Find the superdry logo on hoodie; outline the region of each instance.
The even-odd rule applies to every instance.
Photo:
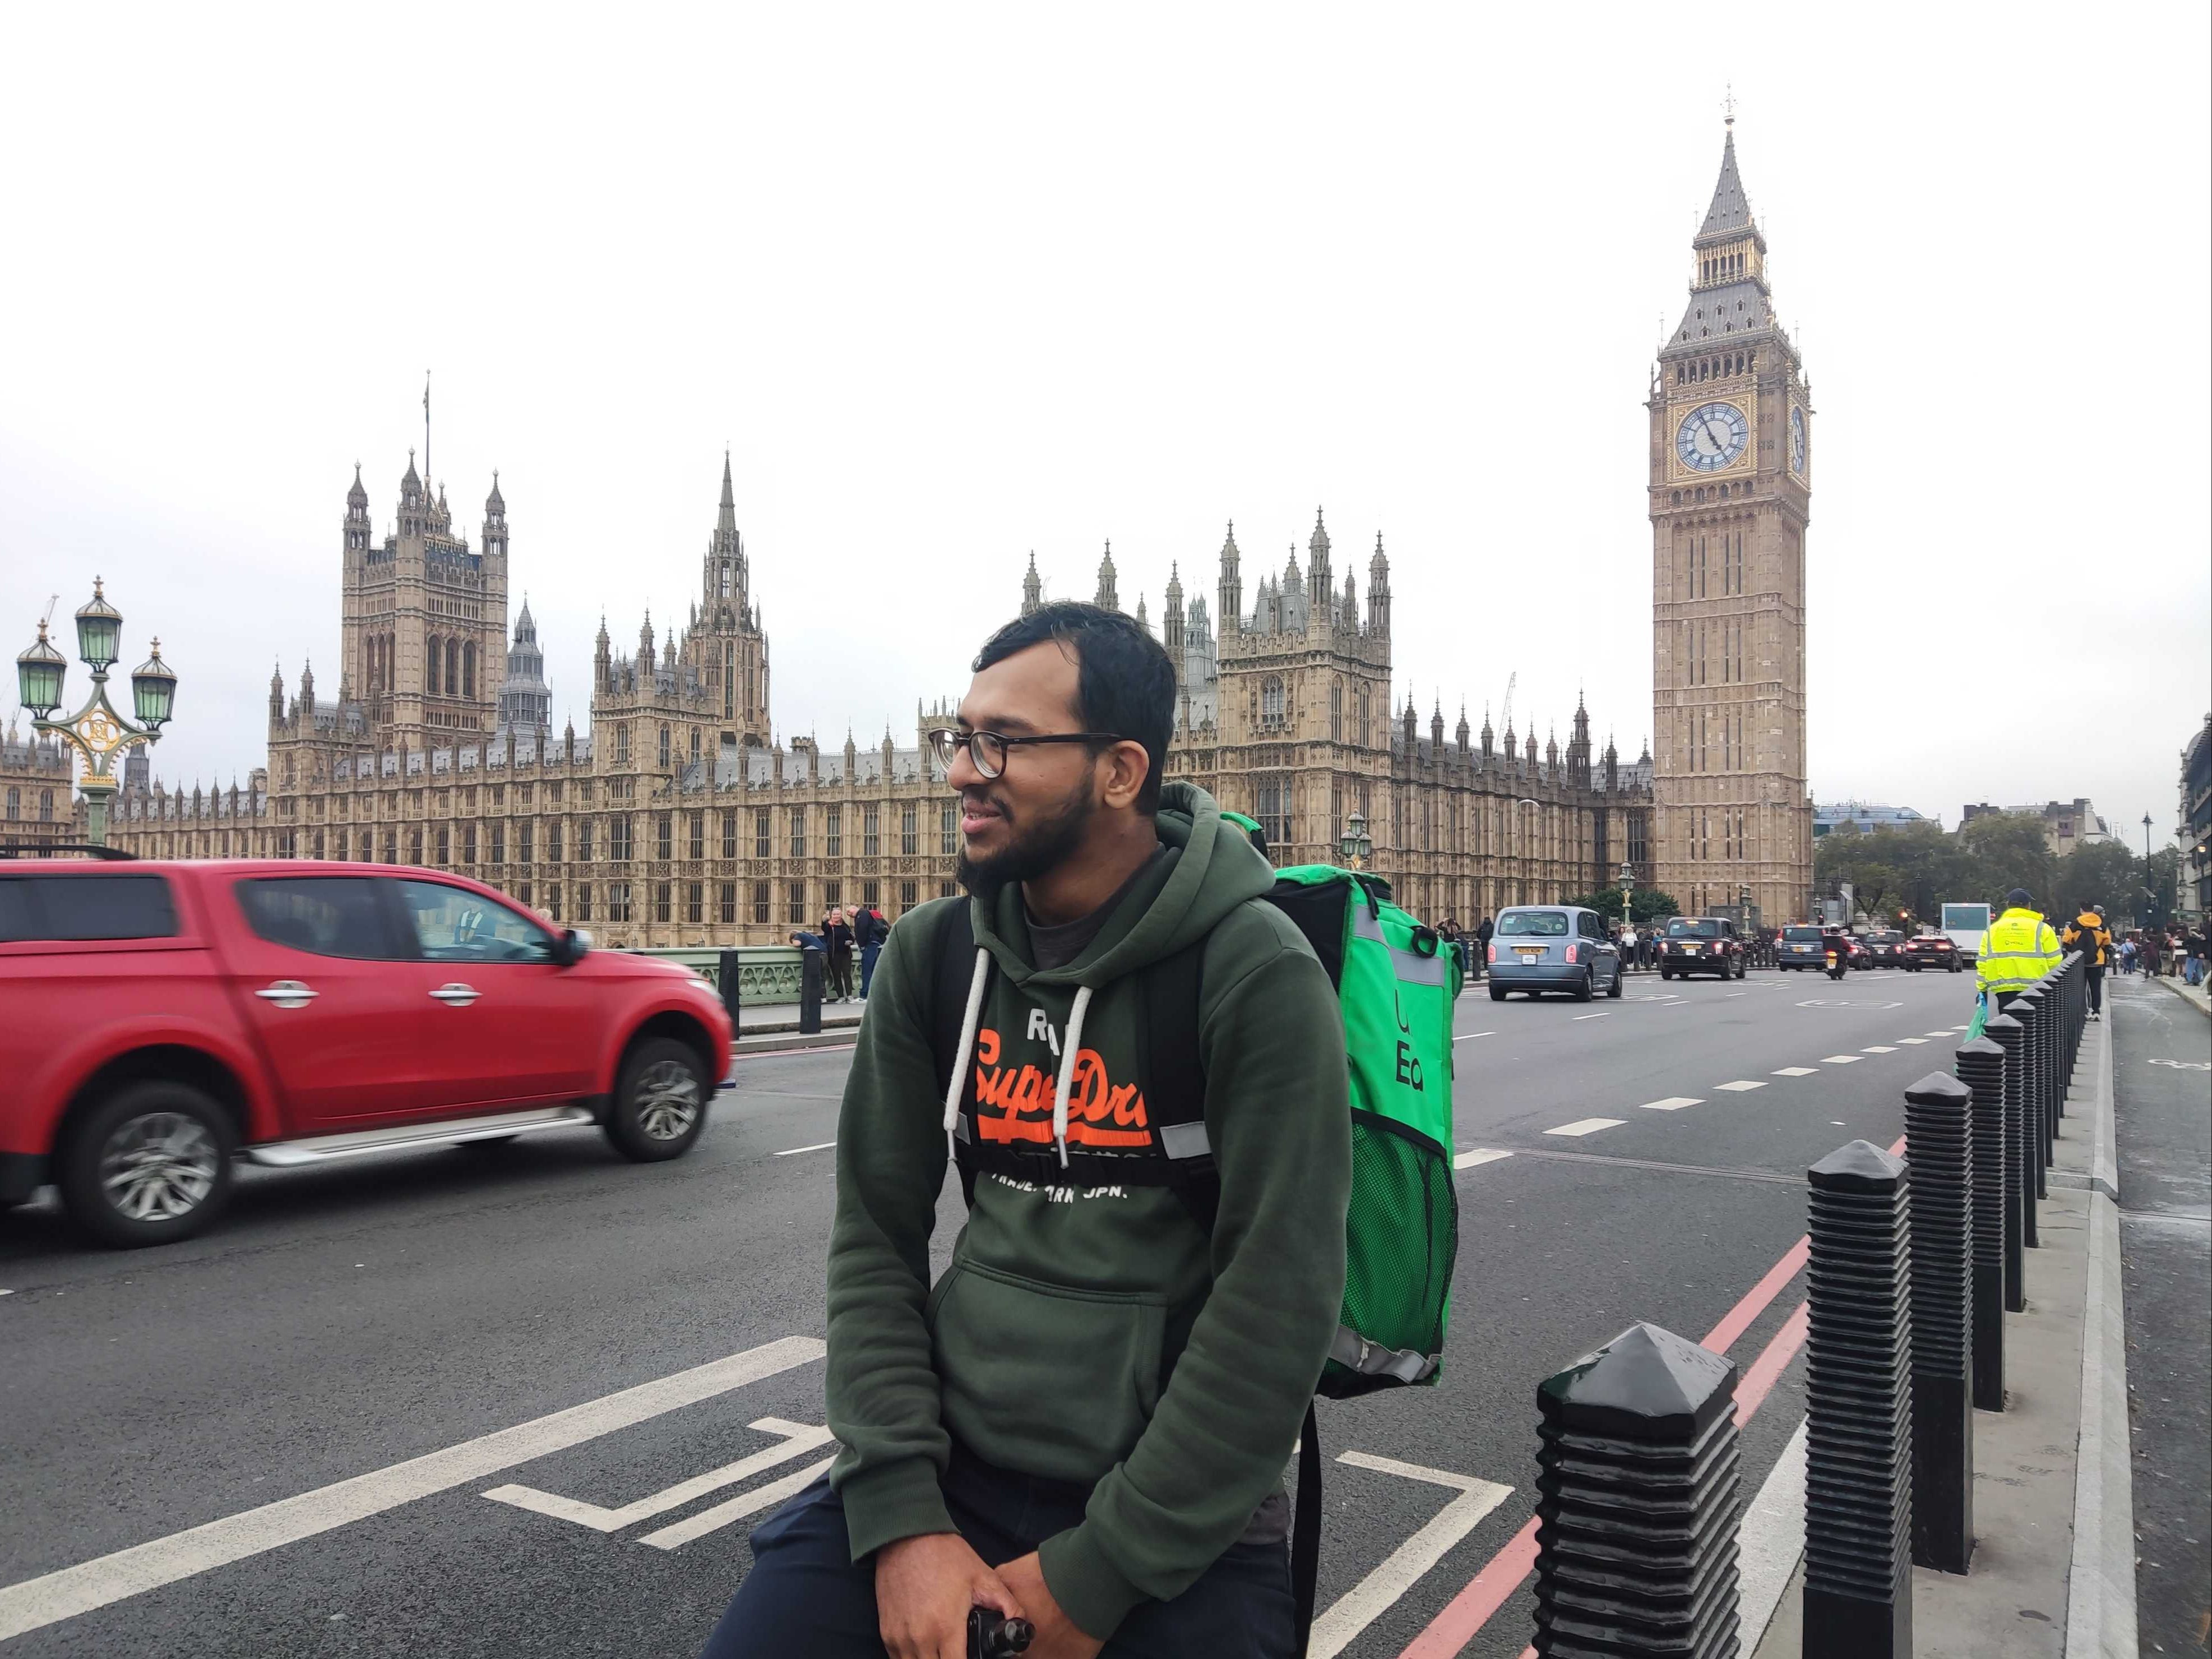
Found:
[[[1057,1085],[1052,1068],[1004,1058],[1000,1031],[988,1025],[977,1030],[975,1050],[978,1129],[983,1141],[1051,1143],[1054,1139],[1054,1113]],[[1149,1148],[1153,1143],[1143,1097],[1136,1083],[1115,1084],[1103,1056],[1095,1048],[1079,1048],[1069,1074],[1066,1139],[1070,1145],[1130,1150]],[[1032,1009],[1031,1034],[1044,1023],[1039,1012]]]

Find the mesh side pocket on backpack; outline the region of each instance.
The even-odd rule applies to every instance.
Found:
[[[1449,1158],[1445,1150],[1392,1120],[1356,1109],[1352,1115],[1352,1186],[1347,1224],[1347,1270],[1342,1323],[1378,1346],[1431,1355],[1440,1354],[1456,1249],[1457,1208]],[[1332,1364],[1320,1392],[1339,1398],[1395,1384],[1394,1379],[1360,1376]]]

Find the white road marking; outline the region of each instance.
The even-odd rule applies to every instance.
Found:
[[[1392,1606],[1462,1538],[1510,1495],[1512,1488],[1484,1480],[1358,1452],[1340,1454],[1339,1462],[1455,1489],[1458,1493],[1434,1516],[1315,1620],[1308,1646],[1309,1659],[1334,1659],[1381,1613]]]
[[[0,1642],[154,1589],[334,1529],[701,1401],[823,1357],[826,1346],[818,1339],[794,1336],[774,1341],[401,1462],[239,1513],[75,1565],[0,1588]]]
[[[1729,999],[1742,997],[1747,994],[1741,991],[1737,993],[1725,994],[1725,998]]]
[[[1514,1155],[1508,1150],[1478,1148],[1457,1154],[1453,1160],[1454,1170],[1463,1170],[1507,1158]]]
[[[1571,1018],[1577,1021],[1608,1017],[1607,1012],[1596,1012]]]
[[[1896,1040],[1899,1044],[1903,1045],[1917,1046],[1924,1045],[1928,1039],[1923,1037],[1905,1036]]]
[[[1861,1056],[1854,1054],[1837,1054],[1823,1058],[1821,1064],[1845,1065],[1857,1062]]]
[[[833,1148],[836,1143],[833,1140],[778,1152],[775,1155],[780,1157],[794,1155]]]
[[[1881,1045],[1871,1045],[1862,1049],[1863,1054],[1885,1054],[1894,1052],[1894,1047]]]
[[[1701,1097],[1669,1097],[1642,1104],[1641,1109],[1671,1111],[1704,1103]]]
[[[781,1443],[617,1508],[608,1508],[520,1485],[507,1485],[484,1492],[480,1496],[608,1534],[678,1507],[708,1493],[738,1483],[776,1464],[792,1461],[832,1440],[827,1427],[808,1425],[765,1417],[747,1425],[753,1430],[781,1437]]]
[[[1740,1627],[1745,1644],[1755,1646],[1763,1637],[1804,1549],[1808,1446],[1808,1425],[1802,1419],[1748,1508],[1738,1533],[1741,1554],[1739,1590]]]
[[[1724,1091],[1746,1092],[1768,1085],[1762,1080],[1737,1080],[1713,1085],[1718,1090]]]
[[[1819,1068],[1811,1066],[1790,1066],[1778,1069],[1771,1074],[1775,1076],[1794,1078],[1814,1074]]]
[[[1458,1042],[1495,1035],[1495,1031],[1484,1031],[1455,1036],[1454,1042]]]
[[[1577,1121],[1544,1131],[1547,1135],[1577,1138],[1622,1124],[1626,1121],[1599,1117],[1595,1117]]]
[[[638,1542],[669,1551],[742,1518],[779,1504],[801,1492],[836,1462],[833,1455],[784,1477],[644,1536]]]

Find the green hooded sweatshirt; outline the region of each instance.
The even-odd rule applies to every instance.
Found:
[[[835,1468],[854,1560],[905,1536],[954,1530],[938,1482],[954,1439],[992,1466],[1093,1487],[1082,1523],[1042,1543],[1041,1569],[1055,1601],[1083,1631],[1105,1640],[1138,1601],[1180,1595],[1237,1540],[1281,1477],[1340,1319],[1351,1168],[1346,1066],[1333,987],[1293,923],[1261,897],[1273,884],[1271,866],[1201,790],[1167,784],[1156,829],[1171,854],[1144,872],[1087,950],[1052,972],[1033,969],[1020,891],[924,906],[896,926],[878,969],[840,1114],[836,1206],[828,1267],[828,1419],[844,1449]],[[1140,969],[1203,937],[1198,1035],[1206,1077],[1205,1121],[1221,1181],[1211,1243],[1172,1191],[1159,1187],[1044,1188],[984,1174],[945,1275],[929,1285],[929,1243],[948,1157],[944,1086],[932,1057],[929,1007],[944,905],[969,902],[985,994],[971,1049],[983,1136],[1033,1151],[1053,1146],[1055,1089],[1070,1074],[1067,1144],[1102,1151],[1149,1142],[1138,1077]],[[965,977],[934,993],[965,1007],[972,985]],[[1062,1066],[1071,1015],[1079,1015],[1074,1058]]]

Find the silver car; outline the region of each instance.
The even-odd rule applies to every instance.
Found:
[[[1609,939],[1603,920],[1594,911],[1571,905],[1511,907],[1498,915],[1487,955],[1491,1000],[1501,1001],[1515,989],[1534,997],[1547,990],[1570,993],[1579,1001],[1590,1001],[1601,987],[1613,999],[1623,994],[1624,970],[1619,950]]]

